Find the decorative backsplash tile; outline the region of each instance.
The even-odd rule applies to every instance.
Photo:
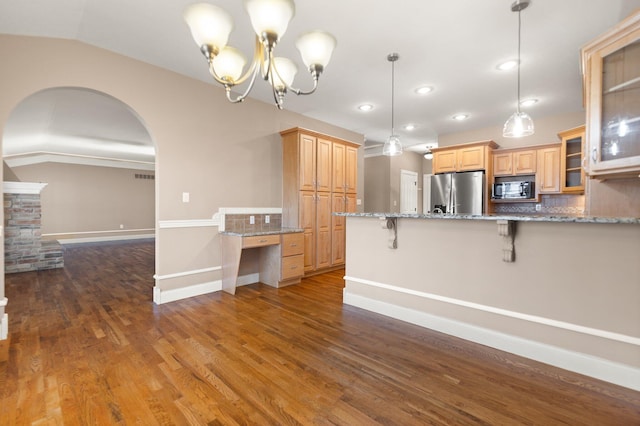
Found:
[[[585,199],[584,195],[542,195],[540,203],[514,203],[494,204],[495,213],[511,213],[534,214],[549,214],[572,215],[583,215],[585,212]],[[536,210],[536,204],[540,204],[540,210]]]
[[[241,233],[278,230],[282,228],[282,213],[271,213],[269,214],[225,214],[225,231],[232,232],[243,232]],[[254,216],[254,224],[251,224],[250,216]],[[269,216],[269,223],[266,223],[266,217]]]

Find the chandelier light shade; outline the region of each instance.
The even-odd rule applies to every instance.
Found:
[[[383,146],[383,155],[390,156],[394,156],[401,155],[403,151],[402,145],[399,136],[395,134],[394,127],[394,83],[395,77],[394,73],[395,69],[395,62],[399,59],[399,55],[396,53],[392,53],[387,56],[387,60],[391,63],[392,67],[391,80],[391,134]]]
[[[315,31],[304,34],[297,40],[296,45],[313,80],[312,89],[305,91],[293,87],[293,80],[297,71],[296,64],[287,58],[275,57],[274,49],[286,31],[289,23],[295,14],[295,5],[293,0],[244,0],[244,6],[255,32],[255,48],[252,62],[245,71],[247,61],[241,52],[227,44],[233,25],[232,17],[221,8],[207,3],[192,4],[185,9],[183,16],[190,29],[193,38],[208,62],[210,75],[225,88],[227,99],[232,103],[242,102],[248,95],[252,89],[258,74],[271,85],[275,103],[279,109],[283,108],[285,94],[289,91],[299,95],[313,94],[317,88],[319,78],[327,65],[337,44],[336,40],[331,34],[321,31]],[[234,98],[231,92],[232,88],[248,81],[245,91]]]
[[[521,40],[521,11],[527,8],[530,4],[530,0],[516,0],[511,6],[511,10],[518,13],[518,49],[517,72],[517,109],[515,113],[509,117],[504,126],[503,131],[503,137],[522,137],[534,134],[534,125],[533,121],[529,115],[520,111],[520,62]]]

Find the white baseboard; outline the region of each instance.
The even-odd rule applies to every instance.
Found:
[[[422,312],[358,295],[349,293],[345,287],[343,291],[343,303],[364,309],[420,326],[528,358],[571,371],[635,390],[640,391],[640,369],[584,354],[505,334],[488,329]]]
[[[8,337],[8,315],[9,314],[5,313],[0,321],[0,340],[6,340]]]
[[[162,304],[211,293],[222,290],[222,280],[217,280],[215,281],[203,283],[177,289],[163,290],[156,286],[153,289],[153,300],[155,304]],[[255,273],[237,277],[237,287],[251,284],[259,282],[259,274]]]
[[[158,305],[184,299],[211,293],[222,290],[222,281],[220,280],[210,282],[203,283],[177,289],[163,290],[156,286],[153,289],[153,302]]]
[[[119,241],[124,240],[147,239],[155,238],[155,234],[150,234],[125,235],[115,236],[100,236],[80,238],[61,238],[56,240],[62,245],[69,244],[91,243],[100,242]]]

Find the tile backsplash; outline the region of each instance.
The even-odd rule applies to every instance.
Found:
[[[255,214],[225,214],[225,231],[232,232],[240,232],[244,233],[249,232],[256,232],[276,230],[280,229],[282,226],[282,213]],[[251,225],[251,216],[255,218],[255,223]],[[266,223],[266,217],[269,216],[269,223]]]
[[[575,215],[583,215],[585,212],[585,199],[584,195],[557,195],[542,195],[540,203],[514,203],[494,204],[495,213],[511,213],[540,214]],[[536,204],[541,204],[541,209],[537,212],[535,208]]]

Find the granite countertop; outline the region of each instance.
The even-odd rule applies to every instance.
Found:
[[[396,218],[423,219],[430,219],[477,220],[488,220],[492,221],[503,220],[516,221],[539,222],[562,222],[585,223],[624,224],[640,224],[640,218],[622,217],[601,217],[578,215],[529,214],[496,214],[474,215],[428,214],[412,214],[390,213],[332,213],[337,216],[354,217]]]
[[[259,231],[249,231],[245,232],[229,231],[223,231],[219,233],[222,235],[238,236],[245,237],[258,236],[271,235],[275,235],[291,233],[297,233],[305,231],[300,228],[278,228],[274,229]]]

